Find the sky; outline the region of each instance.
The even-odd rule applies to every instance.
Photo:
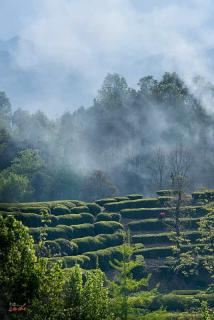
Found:
[[[199,74],[214,82],[213,75],[214,41],[213,33],[214,29],[214,4],[213,0],[107,0],[103,1],[94,0],[0,0],[0,39],[5,41],[16,36],[20,37],[18,43],[10,52],[11,56],[8,66],[2,61],[4,72],[0,73],[0,90],[5,90],[9,96],[15,108],[21,107],[30,111],[41,109],[53,117],[65,111],[72,111],[82,105],[86,107],[90,106],[107,73],[118,73],[124,76],[130,86],[136,87],[138,80],[143,76],[150,74],[158,77],[166,71],[176,71],[191,87],[193,77]],[[208,101],[207,108],[212,108]]]

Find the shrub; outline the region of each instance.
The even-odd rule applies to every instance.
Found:
[[[93,223],[94,221],[94,216],[88,213],[83,213],[81,214],[71,214],[59,216],[57,218],[58,224],[72,225],[84,223]]]
[[[87,207],[88,207],[90,213],[94,215],[95,215],[101,212],[101,208],[98,204],[94,203],[87,203]]]
[[[166,231],[168,230],[170,225],[173,226],[174,220],[172,219],[164,219],[164,221],[162,221],[158,219],[146,219],[148,220],[143,220],[135,221],[128,223],[128,226],[131,231]],[[199,220],[199,218],[181,218],[180,220],[183,227],[190,229],[197,229]]]
[[[66,234],[64,230],[62,228],[58,227],[47,227],[46,229],[47,235],[46,239],[49,240],[54,240],[58,238],[66,238]],[[29,231],[31,235],[32,235],[36,242],[38,242],[40,238],[40,235],[42,231],[42,228],[30,228]]]
[[[16,219],[17,220],[22,222],[25,226],[34,228],[42,226],[41,225],[41,223],[42,219],[40,215],[32,213],[28,213],[14,212],[10,212],[10,214],[14,215]],[[4,217],[6,215],[8,215],[8,212],[7,214],[3,213]]]
[[[65,268],[70,268],[78,264],[83,268],[85,264],[90,264],[90,258],[88,256],[82,255],[76,256],[65,256],[59,259],[62,261],[62,267]]]
[[[118,260],[122,259],[121,249],[119,245],[118,247],[107,248],[102,250],[99,250],[95,252],[89,252],[85,253],[86,256],[90,258],[90,262],[88,262],[83,265],[87,268],[95,268],[97,265],[97,261],[98,263],[99,269],[100,267],[103,271],[107,271],[112,268],[110,262],[111,261],[115,260],[113,259],[118,259]]]
[[[168,202],[172,202],[175,198],[171,196],[160,196],[158,197],[159,203],[162,207],[163,206],[167,205]]]
[[[172,255],[173,253],[173,247],[166,246],[164,247],[157,247],[142,249],[136,251],[136,255],[144,255],[142,256],[146,259],[153,259],[164,258]]]
[[[169,189],[167,190],[160,190],[155,193],[159,196],[171,196],[176,195],[177,192],[174,190]]]
[[[74,235],[74,226],[59,225],[55,228],[52,229],[55,229],[56,229],[62,232],[62,235],[64,232],[64,237],[62,236],[57,237],[58,238],[61,238],[72,239]],[[48,236],[49,237],[50,230],[49,229],[50,229],[52,228],[48,228]],[[56,239],[56,237],[55,238],[53,239]]]
[[[104,199],[100,199],[95,201],[98,205],[103,206],[107,203],[110,203],[115,201],[115,198],[106,198]]]
[[[145,245],[160,244],[166,243],[170,243],[172,242],[170,238],[170,233],[162,233],[158,234],[151,234],[137,235],[133,235],[132,238],[133,243],[141,243]]]
[[[121,197],[123,196],[119,197],[114,197],[115,200],[119,202],[121,201],[125,201],[130,199],[129,198],[125,196]]]
[[[56,239],[55,242],[59,244],[61,252],[63,256],[66,255],[76,255],[78,251],[78,246],[73,242],[66,239],[58,238],[60,239]]]
[[[173,242],[171,238],[172,237],[172,233],[168,232],[169,233],[161,233],[137,235],[133,235],[132,238],[133,243],[141,243],[145,245],[164,244],[172,244]],[[199,232],[195,231],[185,232],[185,236],[192,242],[195,242],[199,237]]]
[[[205,190],[203,191],[193,192],[192,195],[193,200],[197,202],[198,201],[202,200],[202,201],[206,200],[209,201],[213,201],[214,199],[214,190]]]
[[[141,199],[144,197],[140,194],[131,194],[127,196],[130,200],[134,200]]]
[[[73,240],[73,241],[78,247],[78,254],[80,254],[84,253],[88,251],[93,251],[103,249],[109,247],[117,246],[122,244],[123,242],[123,234],[121,233],[116,233],[114,234],[108,234],[98,235],[94,237],[87,237],[76,239]]]
[[[61,248],[59,244],[60,243],[58,243],[55,241],[48,240],[50,241],[45,241],[45,247],[50,251],[48,252],[52,255],[50,256],[60,256],[61,254]]]
[[[101,213],[97,215],[96,220],[97,222],[102,221],[115,221],[120,222],[121,216],[119,213]]]
[[[140,208],[147,208],[158,207],[159,203],[159,200],[156,198],[149,198],[145,199],[133,200],[117,202],[110,203],[106,203],[105,206],[106,210],[112,212],[117,212],[123,209]]]
[[[94,236],[94,225],[92,224],[87,223],[83,224],[77,225],[72,226],[73,232],[72,237],[73,235],[73,239],[83,237],[90,236]]]
[[[85,213],[89,213],[89,208],[86,206],[78,206],[80,207],[75,207],[71,209],[70,208],[70,213],[74,214]]]
[[[62,206],[57,206],[52,209],[51,208],[51,213],[54,215],[63,215],[70,214],[70,209],[68,207],[64,206],[60,205]]]
[[[159,218],[159,213],[163,212],[169,217],[173,214],[174,208],[172,207],[162,207],[160,208],[149,208],[129,209],[124,209],[120,211],[122,218],[127,219],[148,219]],[[198,217],[206,215],[209,211],[210,210],[206,208],[201,206],[185,206],[187,207],[182,207],[180,211],[183,216],[186,217],[184,216]]]
[[[182,296],[172,294],[169,294],[165,295],[159,295],[153,299],[151,306],[150,305],[151,310],[157,310],[161,308],[162,307],[166,309],[168,311],[173,311],[173,312],[177,311],[182,312],[187,311],[194,308],[199,308],[200,306],[200,300],[196,298],[193,296],[186,296],[180,295]]]
[[[120,211],[121,216],[122,218],[131,219],[147,219],[158,218],[160,213],[163,212],[164,212],[168,215],[169,212],[173,210],[170,208],[140,208],[138,209],[124,209]]]
[[[40,213],[44,210],[46,210],[49,208],[45,207],[32,207],[28,206],[30,207],[24,206],[26,207],[20,207],[19,210],[20,211],[24,213],[33,213],[42,214]]]
[[[97,222],[94,224],[95,230],[95,234],[110,234],[123,229],[123,225],[118,222],[114,221],[99,221],[101,222]]]

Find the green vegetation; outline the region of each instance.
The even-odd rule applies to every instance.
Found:
[[[28,312],[30,317],[34,319],[38,313],[44,316],[51,312],[51,306],[45,307],[38,306],[39,302],[44,300],[44,293],[50,285],[48,281],[53,281],[49,297],[60,311],[54,312],[53,319],[62,319],[62,317],[85,317],[85,310],[90,313],[91,302],[87,305],[82,296],[90,282],[92,286],[90,290],[103,290],[106,301],[102,296],[100,304],[105,303],[101,309],[95,306],[92,308],[98,308],[98,318],[103,317],[102,310],[110,320],[127,319],[183,319],[188,319],[187,315],[201,319],[204,313],[212,319],[210,309],[214,308],[212,288],[213,262],[213,227],[212,202],[193,206],[191,202],[185,206],[181,207],[182,216],[180,220],[184,235],[188,242],[181,246],[180,254],[175,256],[174,221],[173,217],[174,207],[163,207],[160,199],[155,198],[155,204],[160,206],[151,208],[145,207],[152,199],[125,200],[121,198],[112,205],[129,203],[130,208],[120,210],[116,212],[103,212],[101,207],[108,205],[108,201],[100,205],[69,200],[62,201],[20,204],[1,204],[2,223],[13,221],[14,228],[23,228],[20,222],[29,227],[29,231],[37,243],[33,246],[33,240],[27,235],[25,228],[25,245],[31,242],[32,253],[40,263],[35,262],[39,269],[35,269],[33,276],[38,272],[42,276],[37,281],[38,285],[30,295],[26,294],[28,303],[32,299]],[[131,232],[128,242],[124,242],[124,228],[129,228]],[[79,297],[78,306],[70,297],[70,293]],[[136,201],[141,201],[141,208],[131,208]],[[164,195],[164,201],[171,203],[172,199]],[[110,277],[108,281],[104,280],[104,275],[100,270]],[[160,212],[166,212],[165,218],[160,218]],[[52,273],[48,275],[46,270],[51,267]],[[180,285],[189,290],[178,290]],[[16,303],[22,304],[23,300],[16,299]],[[85,273],[84,269],[94,271]],[[210,285],[209,292],[204,289]],[[23,288],[28,288],[24,281]],[[11,272],[15,272],[15,268],[11,268]],[[11,301],[9,297],[5,305]],[[78,213],[78,209],[85,212]],[[30,266],[34,268],[34,261]],[[77,288],[73,281],[78,283]],[[97,284],[92,285],[97,279]],[[21,222],[15,221],[13,217]],[[152,291],[147,289],[153,287]]]
[[[115,221],[120,222],[121,218],[121,215],[118,213],[101,213],[97,215],[96,220],[97,222],[102,221]]]
[[[158,198],[148,198],[146,199],[141,199],[125,201],[118,202],[106,203],[104,206],[106,210],[111,212],[115,212],[119,211],[123,209],[134,208],[151,208],[156,207],[159,205],[159,201]]]

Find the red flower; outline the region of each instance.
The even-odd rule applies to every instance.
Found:
[[[166,216],[165,212],[162,212],[159,214],[161,218],[164,218]]]

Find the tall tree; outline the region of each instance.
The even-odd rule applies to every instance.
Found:
[[[99,170],[95,170],[87,179],[85,182],[82,192],[82,197],[86,199],[86,200],[90,200],[93,201],[100,198],[103,198],[116,195],[117,191],[115,187],[111,182],[104,174],[103,172]]]
[[[12,108],[8,97],[7,97],[5,93],[0,91],[0,129],[4,128],[9,130],[10,128],[11,130],[12,111]]]

